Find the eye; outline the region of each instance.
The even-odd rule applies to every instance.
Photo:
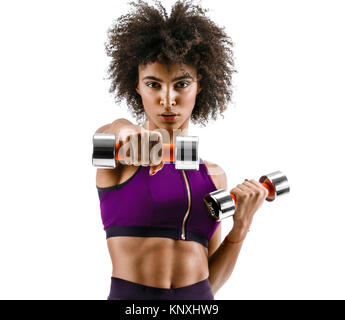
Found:
[[[177,85],[181,84],[185,84],[185,86],[181,87],[178,88],[186,88],[189,84],[189,82],[178,82]]]
[[[152,87],[151,84],[158,84],[155,82],[148,82],[146,85],[151,88],[158,88],[156,87]]]
[[[178,82],[176,85],[177,88],[186,88],[189,84],[189,82],[187,82],[181,81],[183,82]],[[160,83],[154,82],[149,82],[145,84],[147,85],[147,86],[151,88],[159,88],[160,85],[158,84]],[[183,84],[182,85],[184,84],[184,86],[179,86],[179,85]],[[157,84],[158,86],[156,86]]]

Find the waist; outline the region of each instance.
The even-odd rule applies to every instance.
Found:
[[[177,240],[166,238],[156,238],[152,237],[148,238],[138,237],[115,237],[106,239],[113,266],[112,276],[148,286],[164,288],[173,288],[185,286],[208,278],[209,273],[208,266],[207,249],[199,243],[191,241]]]

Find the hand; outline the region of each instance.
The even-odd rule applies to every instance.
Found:
[[[258,182],[254,180],[247,180],[246,178],[244,183],[238,185],[229,192],[236,196],[235,212],[233,218],[234,224],[233,229],[237,229],[244,231],[246,233],[250,226],[255,212],[259,209],[268,195],[268,190],[264,187]]]
[[[123,160],[119,160],[121,164],[125,165],[144,166],[150,166],[150,176],[153,172],[155,173],[162,169],[164,163],[162,160],[162,134],[157,131],[149,130],[143,127],[133,124],[125,119],[120,119],[113,122],[104,133],[111,133],[115,134],[116,143],[120,144],[119,153],[123,155]]]

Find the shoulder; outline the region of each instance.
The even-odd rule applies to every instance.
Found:
[[[123,164],[118,163],[115,169],[103,169],[99,168],[97,169],[96,178],[96,186],[100,187],[101,188],[105,188],[113,186],[124,183],[125,182],[133,176],[139,170],[138,166],[121,165]]]
[[[203,161],[207,169],[209,174],[217,189],[227,189],[227,177],[225,171],[218,165],[214,163],[204,160]]]

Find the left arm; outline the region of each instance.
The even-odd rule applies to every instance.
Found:
[[[234,223],[232,230],[225,238],[221,244],[221,222],[209,242],[208,260],[209,270],[209,279],[213,296],[221,288],[231,275],[233,271],[242,246],[243,241],[248,229],[245,225]],[[227,181],[225,172],[218,166],[204,161],[206,166],[217,189],[227,189]]]

